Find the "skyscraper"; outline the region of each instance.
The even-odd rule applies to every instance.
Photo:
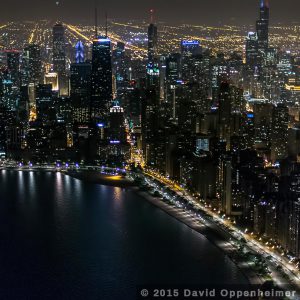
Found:
[[[39,46],[34,44],[30,44],[25,48],[23,53],[22,78],[22,84],[29,85],[30,83],[34,83],[36,85],[40,84],[42,80],[42,68],[41,55],[41,51]]]
[[[124,109],[120,106],[119,105],[118,101],[113,101],[115,102],[113,107],[111,109],[110,107],[109,120],[109,143],[112,145],[116,145],[122,143],[126,143],[126,135],[124,117]]]
[[[49,123],[51,115],[50,112],[53,106],[52,84],[39,84],[36,89],[36,100],[37,120],[40,122],[44,125]]]
[[[189,57],[201,54],[201,49],[200,42],[196,40],[190,40],[192,41],[187,40],[183,40],[182,42],[181,40],[181,53],[183,57]]]
[[[84,44],[80,41],[78,41],[75,47],[76,54],[75,56],[76,62],[77,64],[82,63],[84,62],[85,54],[84,48]]]
[[[166,76],[167,80],[170,84],[174,83],[179,80],[181,76],[180,73],[180,63],[181,55],[178,53],[171,53],[166,59]]]
[[[77,63],[71,64],[70,73],[71,73],[70,80],[70,94],[72,102],[73,108],[73,120],[77,122],[84,123],[88,123],[90,115],[89,111],[90,109],[90,99],[91,77],[91,64],[82,62],[83,63]]]
[[[105,118],[109,112],[109,108],[113,98],[112,83],[112,68],[111,41],[108,37],[104,36],[99,37],[94,39],[92,49],[92,75],[91,98],[91,114],[92,118],[101,119],[105,119]]]
[[[191,41],[184,40],[182,41],[181,42],[181,65],[182,79],[185,80],[190,80],[188,73],[195,73],[193,69],[191,72],[191,68],[193,67],[194,62],[192,58],[194,58],[200,55],[201,55],[201,49],[200,42],[195,40]]]
[[[230,148],[231,126],[230,127],[231,123],[232,97],[232,93],[230,84],[227,82],[222,82],[220,86],[219,103],[219,136],[220,140],[225,141],[227,145],[227,149]]]
[[[265,53],[268,48],[269,34],[269,0],[260,0],[260,18],[257,22],[256,25],[258,40],[258,50]]]
[[[157,27],[154,23],[154,19],[153,14],[154,14],[154,10],[150,10],[151,16],[151,20],[150,24],[148,28],[148,54],[147,75],[147,83],[148,87],[152,86],[156,86],[158,89],[159,81],[159,73],[158,54],[157,50],[158,44],[158,34]]]
[[[4,79],[2,83],[2,94],[1,101],[4,106],[6,110],[11,111],[15,111],[17,106],[19,89],[18,89],[10,79]]]
[[[225,157],[222,168],[223,170],[223,178],[222,203],[222,209],[226,214],[227,215],[231,215],[232,211],[232,165],[231,158],[229,157]]]
[[[257,61],[259,55],[258,50],[258,40],[257,33],[255,32],[249,32],[247,37],[246,40],[246,62],[247,66],[253,70],[257,65],[258,61],[258,59]]]
[[[126,43],[118,42],[116,48],[113,52],[113,72],[115,77],[117,98],[118,97],[122,97],[124,92],[127,90],[129,81],[129,56],[126,55],[125,44]]]
[[[148,28],[148,63],[155,63],[157,59],[157,55],[158,39],[158,32],[157,27],[154,23],[154,19],[153,16],[154,10],[152,10],[150,11],[151,15],[151,20],[150,24]]]
[[[20,99],[18,105],[18,119],[22,125],[23,125],[27,126],[29,119],[30,108],[29,107],[29,99],[28,86],[21,86],[20,91]]]
[[[65,38],[65,30],[62,24],[56,24],[53,28],[53,70],[58,74],[58,78],[59,88],[60,95],[68,95],[68,80],[66,72],[66,59]]]
[[[288,136],[288,132],[289,116],[288,107],[282,104],[279,104],[273,108],[272,120],[271,141],[271,157],[272,161],[276,161],[278,159],[283,159],[287,156]]]
[[[20,52],[16,50],[9,50],[11,51],[7,51],[7,67],[9,74],[11,82],[12,80],[13,86],[19,87],[20,79]]]

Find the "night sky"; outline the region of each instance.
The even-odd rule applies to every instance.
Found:
[[[157,16],[160,21],[173,22],[187,22],[200,24],[204,23],[217,24],[221,22],[225,23],[242,24],[253,24],[258,14],[259,0],[154,0],[150,1],[144,0],[98,0],[99,14],[104,16],[104,11],[107,10],[110,18],[126,20],[135,19],[145,19],[150,8],[155,8],[157,12]],[[59,18],[63,18],[65,21],[74,22],[79,21],[92,22],[93,14],[94,0],[0,0],[1,5],[0,16],[0,21],[21,19],[26,20],[32,20],[46,18],[51,20]],[[271,17],[273,23],[281,22],[288,23],[295,21],[300,21],[299,13],[300,7],[300,0],[270,0],[271,4]],[[59,6],[56,5],[56,1],[60,2]]]

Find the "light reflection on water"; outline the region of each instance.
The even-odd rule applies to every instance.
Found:
[[[18,179],[16,187],[18,190],[21,196],[24,195],[24,172],[20,171],[18,171]]]
[[[2,170],[0,175],[0,292],[4,299],[23,299],[25,294],[29,300],[33,294],[37,299],[45,299],[46,294],[52,299],[61,299],[62,294],[67,299],[97,299],[112,300],[116,299],[129,300],[135,299],[136,285],[144,283],[188,283],[193,284],[202,283],[245,283],[246,279],[232,262],[218,249],[197,233],[149,203],[131,190],[124,190],[120,188],[103,186],[84,182],[60,173],[18,172]]]

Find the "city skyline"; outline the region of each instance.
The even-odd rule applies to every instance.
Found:
[[[105,22],[105,13],[106,11],[111,19],[117,19],[128,20],[132,19],[143,20],[148,20],[148,13],[150,9],[154,9],[158,21],[175,23],[210,24],[214,25],[227,23],[231,24],[250,25],[253,18],[257,17],[257,0],[243,0],[245,1],[233,0],[226,1],[220,0],[210,1],[188,0],[188,3],[181,0],[165,1],[163,2],[155,0],[150,2],[143,2],[136,0],[123,1],[118,0],[111,3],[98,1],[99,15],[99,22]],[[72,22],[80,21],[89,24],[94,23],[94,14],[95,0],[89,0],[83,4],[81,0],[53,0],[43,3],[37,0],[30,0],[22,2],[15,0],[7,2],[1,9],[0,16],[1,20],[38,20],[42,19],[61,20]],[[271,0],[270,4],[272,8],[272,20],[271,24],[298,22],[298,16],[297,12],[300,8],[300,3],[295,0],[288,0],[283,3],[279,0]]]
[[[122,22],[100,18],[104,11],[111,16],[109,4],[73,2],[56,0],[54,11],[44,6],[48,18],[43,21],[38,1],[28,0],[27,4],[40,20],[4,22],[0,25],[0,201],[1,242],[0,261],[4,262],[0,274],[0,289],[9,300],[36,295],[40,298],[63,299],[67,298],[112,300],[155,299],[157,289],[159,298],[186,299],[184,284],[198,284],[207,290],[232,287],[243,290],[244,299],[257,288],[277,299],[284,297],[299,299],[300,285],[300,24],[274,24],[287,16],[284,11],[277,18],[276,0],[251,0],[255,14],[247,7],[250,1],[237,4],[236,0],[207,2],[190,0],[188,5],[179,0],[160,4],[153,0],[144,20],[133,20],[135,14],[145,17],[146,3],[115,1],[114,15],[127,14],[132,19]],[[164,215],[157,210],[154,216],[146,201],[179,221],[175,234],[167,223],[159,225]],[[193,25],[194,16],[187,12],[207,13],[208,21],[219,20],[217,26]],[[234,13],[238,14],[243,26],[220,23]],[[82,6],[81,17],[93,11],[92,24],[82,24],[76,16]],[[188,16],[189,23],[171,24],[179,13]],[[165,290],[154,287],[167,282],[181,286]],[[221,255],[215,255],[203,241],[208,241]],[[164,24],[161,12],[174,17]],[[177,242],[189,232],[194,234],[181,244]],[[261,292],[256,291],[255,298],[263,297]],[[246,280],[233,269],[240,269]],[[252,18],[249,26],[244,14]],[[178,226],[186,226],[182,235]],[[235,268],[223,268],[228,262]],[[71,14],[74,21],[66,21]]]

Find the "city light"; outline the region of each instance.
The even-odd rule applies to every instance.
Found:
[[[2,285],[11,286],[8,294],[27,298],[44,293],[64,295],[64,289],[73,289],[65,298],[83,297],[78,288],[71,286],[76,273],[78,287],[85,287],[86,298],[99,298],[98,291],[113,298],[112,289],[114,282],[130,282],[129,287],[115,289],[117,299],[133,299],[132,286],[139,286],[136,281],[145,271],[153,281],[163,279],[169,283],[182,274],[183,267],[176,262],[187,260],[184,275],[200,282],[212,281],[220,275],[222,285],[231,280],[239,287],[239,280],[245,277],[251,287],[272,285],[274,289],[299,291],[300,279],[300,25],[290,17],[287,24],[284,9],[280,15],[268,0],[258,0],[254,7],[258,14],[248,25],[243,2],[235,8],[238,18],[222,21],[217,15],[225,15],[225,1],[217,0],[212,13],[206,3],[195,3],[196,12],[206,11],[212,25],[193,20],[193,14],[183,14],[194,7],[188,3],[179,7],[170,1],[166,13],[147,8],[148,15],[142,20],[133,12],[128,16],[129,7],[121,5],[123,17],[118,19],[119,1],[103,23],[95,1],[93,22],[80,22],[71,9],[67,17],[62,14],[70,4],[61,1],[53,2],[55,13],[45,4],[43,15],[38,15],[38,4],[31,8],[32,20],[24,21],[23,17],[0,25],[0,171],[1,243],[5,262],[1,267],[6,275]],[[164,222],[165,216],[181,220],[176,226],[188,225],[179,230]],[[168,214],[151,213],[151,208],[136,199],[150,202]],[[187,21],[159,19],[159,16],[181,15]],[[74,1],[74,12],[79,5],[83,17],[87,4]],[[148,288],[142,290],[142,298],[153,298]],[[19,292],[28,285],[33,290],[32,295]],[[191,248],[184,238],[192,232],[193,238]],[[222,250],[205,252],[212,244]],[[205,235],[199,252],[197,241]],[[228,268],[224,255],[234,263]],[[129,256],[131,260],[129,269],[124,264]],[[150,250],[158,255],[152,260]],[[172,264],[172,272],[165,272]],[[196,258],[203,252],[204,259]],[[20,12],[14,8],[14,16]],[[4,6],[13,8],[9,2]]]

